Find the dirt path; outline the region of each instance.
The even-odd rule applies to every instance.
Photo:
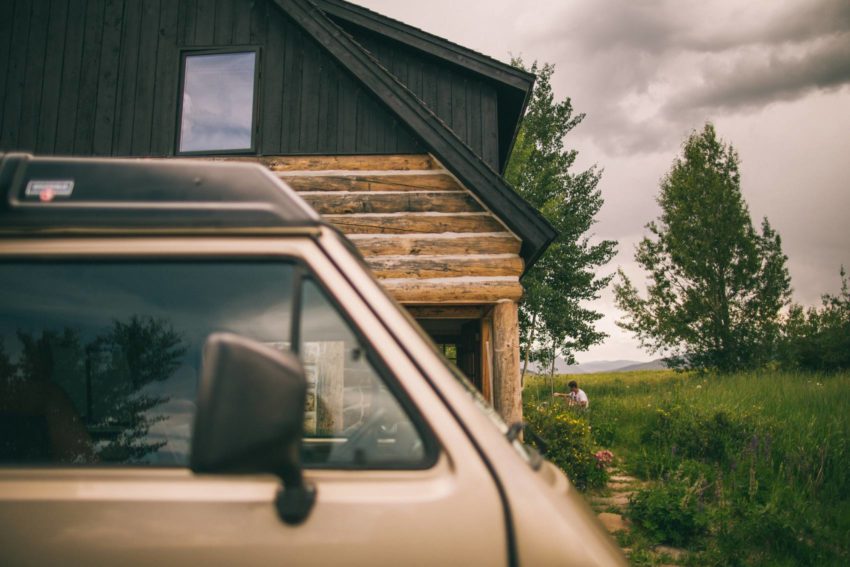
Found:
[[[606,487],[600,491],[587,495],[588,500],[600,520],[609,532],[620,540],[629,540],[628,535],[631,531],[631,523],[624,514],[627,510],[630,497],[638,490],[646,486],[645,483],[627,474],[620,469],[614,469]],[[656,546],[647,550],[652,565],[663,567],[678,567],[686,554],[686,550],[664,546]],[[632,558],[633,550],[628,546],[623,548],[628,558]]]

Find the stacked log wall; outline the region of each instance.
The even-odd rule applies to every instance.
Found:
[[[377,277],[397,300],[405,304],[487,304],[505,300],[518,301],[523,291],[518,279],[523,270],[523,262],[519,255],[520,241],[437,161],[428,155],[389,156],[272,157],[259,160],[292,187],[328,221],[349,237],[358,248]]]

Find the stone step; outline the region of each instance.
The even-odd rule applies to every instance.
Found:
[[[665,555],[674,561],[680,560],[687,552],[682,549],[668,546],[660,545],[653,548],[654,553],[661,555]]]
[[[591,503],[596,506],[607,506],[624,507],[628,505],[630,497],[632,493],[618,493],[620,494],[615,494],[609,497],[597,497],[591,499]]]
[[[635,483],[639,481],[632,476],[621,474],[617,474],[609,477],[609,482],[620,483]]]
[[[601,522],[610,533],[614,533],[620,531],[628,531],[630,528],[630,522],[620,514],[617,514],[604,512],[598,515],[598,517]]]

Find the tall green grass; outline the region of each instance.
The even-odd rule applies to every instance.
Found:
[[[633,474],[658,482],[659,490],[696,495],[700,505],[688,509],[703,515],[704,533],[688,542],[704,564],[809,564],[813,565],[850,564],[850,373],[822,374],[765,371],[718,376],[658,371],[567,376],[527,378],[524,397],[533,403],[552,402],[551,390],[566,391],[566,382],[575,378],[587,393],[592,407],[587,415],[595,442],[613,449]],[[644,494],[640,503],[652,502],[653,494]],[[635,513],[645,513],[653,507],[645,506]]]

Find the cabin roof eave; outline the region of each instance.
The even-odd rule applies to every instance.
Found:
[[[337,24],[345,23],[381,36],[444,62],[461,68],[493,83],[499,94],[500,129],[498,155],[498,171],[504,173],[515,142],[517,134],[536,80],[536,75],[405,23],[344,0],[312,0],[318,7]]]
[[[534,74],[519,69],[498,60],[405,23],[343,0],[313,0],[314,4],[326,14],[345,21],[399,42],[437,58],[462,67],[507,86],[526,92],[531,89],[536,78]]]

